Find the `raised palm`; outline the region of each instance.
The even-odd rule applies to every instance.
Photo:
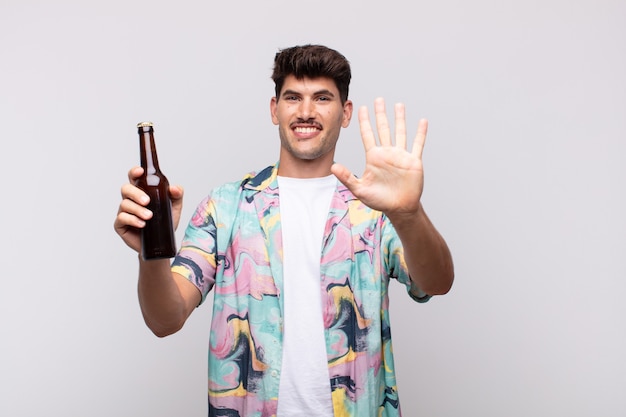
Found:
[[[410,152],[407,148],[407,141],[405,115],[405,108],[403,104],[395,104],[395,139],[393,141],[383,98],[377,98],[375,102],[375,116],[378,140],[370,123],[368,109],[364,106],[359,109],[358,116],[361,135],[366,157],[366,163],[363,175],[357,179],[344,165],[333,164],[332,173],[358,198],[365,204],[390,216],[414,213],[418,210],[423,189],[423,175],[422,154],[427,132],[427,120],[421,119]]]

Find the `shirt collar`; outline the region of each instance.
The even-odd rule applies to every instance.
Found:
[[[266,192],[275,193],[278,188],[278,183],[277,179],[279,162],[269,166],[258,172],[253,172],[245,176],[242,182],[241,188],[259,192]],[[343,198],[346,203],[349,201],[356,199],[352,193],[342,183],[338,181],[336,190]]]

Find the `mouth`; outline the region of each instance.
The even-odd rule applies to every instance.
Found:
[[[305,124],[301,123],[294,123],[291,127],[294,133],[298,136],[304,138],[311,137],[317,134],[322,130],[322,126],[316,123],[311,124],[310,122]]]
[[[294,132],[301,134],[309,134],[316,133],[319,129],[315,127],[296,127],[292,130],[294,130]]]

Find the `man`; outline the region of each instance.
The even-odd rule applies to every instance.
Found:
[[[139,261],[139,300],[146,323],[158,337],[179,331],[192,311],[214,290],[214,298],[209,351],[209,416],[400,416],[391,345],[388,309],[388,285],[391,277],[404,284],[412,298],[420,302],[449,291],[453,280],[453,265],[447,245],[428,219],[420,202],[423,186],[422,153],[427,131],[427,120],[421,120],[411,150],[407,150],[404,105],[395,105],[395,134],[393,139],[382,99],[375,100],[375,115],[379,144],[371,127],[367,108],[361,108],[358,115],[366,159],[365,171],[359,179],[333,159],[340,130],[349,125],[354,107],[347,94],[351,75],[349,62],[336,51],[316,44],[283,49],[276,55],[272,77],[277,87],[270,103],[271,119],[278,127],[281,146],[278,163],[217,188],[199,204],[187,228],[181,247],[171,265],[167,260]],[[147,196],[132,184],[142,172],[137,166],[129,172],[130,183],[122,186],[122,200],[115,224],[116,231],[131,248],[140,253],[139,230],[152,215],[145,208]],[[183,190],[172,185],[174,224],[179,224]]]

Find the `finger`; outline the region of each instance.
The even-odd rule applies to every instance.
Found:
[[[181,186],[170,186],[169,190],[171,199],[172,207],[172,218],[175,231],[179,223],[183,205],[183,197],[184,191]]]
[[[365,152],[370,151],[368,150],[376,146],[376,141],[375,136],[370,123],[368,110],[366,106],[363,106],[359,108],[358,116],[362,141],[364,146]]]
[[[184,190],[182,186],[175,185],[169,187],[169,192],[172,200],[178,200],[182,199],[184,194]]]
[[[143,168],[139,166],[134,166],[136,167],[131,168],[128,173],[128,178],[131,183],[134,183],[143,173]]]
[[[381,146],[391,146],[391,134],[385,108],[385,103],[383,98],[377,98],[375,101],[375,115],[378,134],[380,141]]]
[[[419,122],[416,137],[415,137],[412,149],[412,154],[416,156],[420,159],[422,158],[423,151],[425,144],[427,133],[428,127],[428,123],[427,119],[421,119]]]
[[[120,235],[126,231],[130,227],[140,229],[144,227],[146,223],[145,220],[143,220],[126,212],[120,212],[117,216],[114,223],[114,228]]]
[[[118,215],[124,213],[128,215],[144,221],[150,219],[153,215],[152,211],[147,208],[132,201],[128,199],[124,199],[120,204],[118,211]]]
[[[145,206],[149,203],[150,199],[148,195],[142,190],[138,187],[131,183],[128,183],[123,185],[121,189],[121,193],[122,199],[127,199],[132,201],[143,206]]]
[[[336,176],[339,181],[343,184],[352,192],[358,183],[358,179],[354,176],[350,170],[343,165],[338,163],[334,163],[331,167],[331,173]]]
[[[406,131],[405,110],[405,106],[401,103],[397,103],[395,106],[395,146],[402,149],[406,149],[406,138],[407,134]]]

